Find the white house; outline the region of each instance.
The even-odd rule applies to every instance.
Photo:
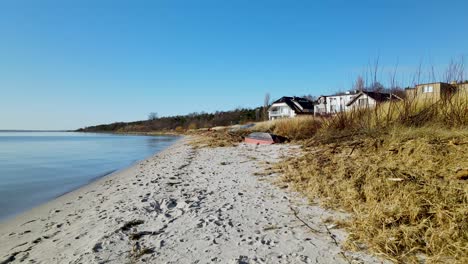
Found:
[[[386,101],[393,100],[401,100],[403,99],[393,94],[387,93],[376,92],[360,91],[347,105],[348,109],[371,108],[375,107],[378,104]]]
[[[306,98],[296,97],[283,97],[278,100],[274,102],[268,110],[269,120],[272,120],[282,118],[291,118],[299,115],[314,114],[314,105],[312,101]]]
[[[324,114],[333,114],[339,112],[347,111],[350,109],[348,105],[358,92],[356,91],[346,91],[348,92],[327,96],[320,96],[318,99],[318,104],[315,105],[315,114],[323,115]]]

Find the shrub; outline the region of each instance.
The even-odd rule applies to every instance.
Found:
[[[181,126],[179,126],[175,128],[175,131],[179,133],[181,133],[185,131],[185,129]]]
[[[197,124],[193,122],[189,124],[188,129],[190,130],[194,130],[198,128]]]

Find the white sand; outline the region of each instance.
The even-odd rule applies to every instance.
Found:
[[[328,231],[322,220],[337,213],[309,205],[295,194],[270,183],[278,176],[255,176],[254,172],[262,172],[261,162],[267,161],[272,162],[298,151],[297,147],[285,145],[262,146],[242,145],[238,147],[194,150],[183,139],[169,149],[130,168],[106,177],[10,220],[0,224],[0,263],[164,263],[382,263],[377,258],[361,253],[343,252],[335,242],[340,243],[344,240],[345,231],[333,229]],[[299,212],[297,218],[292,210]]]

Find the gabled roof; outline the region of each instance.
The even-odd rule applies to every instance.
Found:
[[[276,104],[283,103],[287,104],[291,109],[297,113],[305,112],[303,111],[305,110],[312,110],[314,109],[314,105],[312,101],[306,98],[298,97],[282,97],[272,103],[272,106]]]
[[[359,99],[364,94],[373,99],[377,102],[383,102],[388,101],[392,99],[397,99],[401,100],[401,98],[393,94],[388,93],[374,92],[364,91],[362,91],[354,97],[347,105],[348,106],[352,105],[355,101]]]

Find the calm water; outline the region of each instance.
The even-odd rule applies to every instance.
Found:
[[[151,155],[164,149],[174,142],[178,138],[162,136],[155,137],[65,132],[0,132],[0,220],[10,217],[84,185],[95,179],[128,166]]]

